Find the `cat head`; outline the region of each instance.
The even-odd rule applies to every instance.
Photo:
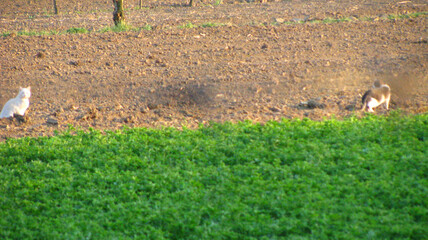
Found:
[[[30,98],[31,96],[31,87],[23,88],[20,87],[20,90],[18,96],[20,98],[26,99],[24,98]]]
[[[382,83],[381,81],[376,79],[373,85],[374,88],[378,88],[381,87]]]

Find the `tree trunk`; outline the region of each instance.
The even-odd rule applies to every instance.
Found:
[[[123,6],[123,0],[113,0],[114,6],[115,8],[113,14],[113,20],[116,26],[125,23],[125,18]]]
[[[59,11],[58,13],[57,1],[55,0],[53,0],[54,14],[57,15],[58,15]]]
[[[190,0],[188,6],[193,7],[194,5],[194,1],[192,0]]]
[[[139,2],[139,6],[141,10],[142,8],[142,2],[144,1],[140,0]]]

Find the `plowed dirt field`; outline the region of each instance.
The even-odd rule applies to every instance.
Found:
[[[111,1],[58,1],[60,14],[52,14],[51,1],[37,1],[17,0],[0,2],[0,108],[18,93],[19,87],[31,86],[32,92],[29,108],[24,119],[0,119],[0,141],[12,137],[53,135],[56,130],[62,131],[72,126],[84,129],[115,130],[124,126],[139,127],[186,126],[192,128],[202,123],[250,120],[257,122],[287,118],[309,118],[317,120],[334,116],[341,118],[354,114],[361,115],[361,96],[377,78],[389,84],[392,92],[391,109],[400,109],[409,113],[422,113],[428,111],[428,12],[427,1],[354,0],[334,1],[278,1],[265,3],[233,1],[204,2],[195,7],[187,7],[185,1],[144,1],[142,9],[137,9],[138,1],[128,1],[126,16],[128,24],[138,29],[122,32],[100,31],[113,25]],[[85,29],[87,33],[63,33],[74,28]],[[375,114],[389,114],[386,110],[378,107]]]

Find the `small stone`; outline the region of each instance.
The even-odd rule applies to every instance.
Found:
[[[55,71],[52,71],[51,75],[52,73],[52,75],[61,77],[63,75],[59,72],[54,70]]]
[[[49,125],[56,125],[54,126],[58,125],[58,120],[51,118],[47,119],[47,122],[45,122]]]
[[[359,20],[358,17],[354,16],[350,16],[352,17],[349,17],[350,21],[358,21]]]
[[[305,21],[304,20],[299,18],[295,18],[291,20],[293,21],[291,22],[297,23]]]
[[[326,105],[318,102],[318,99],[310,99],[312,100],[300,102],[298,105],[299,108],[313,109],[318,108],[322,109],[326,107]]]
[[[310,109],[321,108],[319,109],[325,108],[325,104],[320,103],[317,101],[313,99],[312,99],[308,101],[307,106]]]
[[[45,58],[45,54],[42,52],[38,52],[36,56],[38,58]]]
[[[79,66],[83,64],[79,61],[70,61],[69,64],[75,66]]]
[[[144,114],[149,112],[150,111],[149,107],[145,106],[146,107],[141,107],[140,110],[140,112]]]
[[[275,107],[269,107],[269,110],[273,112],[280,112],[281,110],[279,108]]]
[[[352,104],[348,105],[345,107],[346,110],[351,111],[355,110],[356,106]]]
[[[134,123],[135,121],[135,117],[133,116],[130,116],[126,117],[123,121],[126,123]]]
[[[157,109],[158,108],[158,104],[154,103],[149,103],[147,106],[149,110]]]
[[[284,23],[285,21],[285,19],[283,18],[275,18],[275,20],[274,18],[275,22],[280,23]]]

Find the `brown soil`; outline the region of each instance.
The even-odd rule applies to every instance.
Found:
[[[196,7],[184,7],[186,1],[144,1],[146,9],[127,11],[128,23],[136,27],[151,26],[152,30],[133,31],[118,33],[99,33],[98,30],[112,25],[111,1],[78,1],[80,5],[67,1],[68,5],[60,5],[61,15],[51,15],[51,1],[16,0],[8,9],[4,0],[0,4],[0,33],[10,32],[0,38],[0,108],[23,87],[30,86],[33,94],[25,118],[0,119],[0,141],[10,137],[37,136],[51,135],[72,126],[99,129],[117,129],[124,126],[137,127],[185,126],[197,127],[200,123],[250,120],[262,122],[284,118],[309,118],[317,120],[334,116],[340,118],[355,114],[360,115],[361,95],[378,79],[388,83],[393,91],[391,108],[411,113],[427,112],[428,108],[428,47],[428,17],[424,15],[415,18],[389,19],[387,15],[427,12],[428,4],[422,0],[404,1],[400,2],[387,0],[377,1],[349,0],[339,1],[270,1],[266,3],[242,3],[238,1],[225,1],[217,6],[206,2]],[[38,36],[20,36],[18,31],[64,31],[73,27],[91,30],[90,34],[62,34]],[[313,23],[314,20],[338,19],[348,17],[350,22]],[[200,27],[205,23],[224,24],[216,27]],[[129,1],[128,9],[137,6],[139,1]],[[190,22],[195,28],[179,28]],[[380,106],[375,114],[387,114]]]

